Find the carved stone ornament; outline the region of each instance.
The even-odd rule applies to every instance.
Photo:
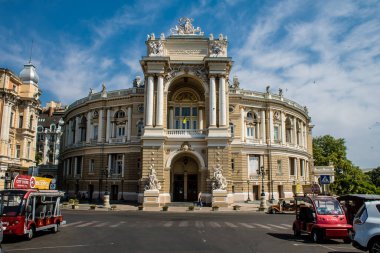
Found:
[[[233,79],[233,87],[234,89],[238,89],[240,84],[237,76],[234,76]]]
[[[136,88],[143,87],[144,87],[144,83],[140,76],[136,76],[134,80],[133,81],[133,87],[138,87]]]
[[[190,144],[188,142],[184,142],[181,146],[179,150],[180,151],[193,151],[193,149],[192,149]]]
[[[150,167],[150,171],[148,176],[149,180],[147,185],[145,186],[145,190],[160,190],[161,188],[160,182],[158,181],[156,172],[154,168],[154,164],[151,164]]]
[[[273,115],[273,119],[278,121],[279,119],[280,121],[280,112],[279,111],[275,111]]]
[[[164,54],[164,48],[163,44],[161,40],[157,40],[159,41],[150,41],[148,42],[148,46],[149,56],[163,56]]]
[[[172,65],[171,67],[167,69],[167,73],[165,76],[165,81],[167,82],[174,78],[182,71],[189,73],[193,73],[196,76],[201,79],[206,83],[208,83],[208,76],[207,78],[208,73],[206,69],[203,65]]]
[[[210,57],[216,57],[225,56],[225,54],[227,43],[225,40],[212,40],[214,41],[210,41],[209,48],[209,53]]]
[[[179,19],[178,23],[175,27],[170,29],[172,35],[203,35],[203,31],[202,33],[200,27],[194,28],[194,27],[191,22],[194,20],[191,18],[183,17]]]
[[[218,163],[216,167],[214,170],[213,178],[212,189],[215,190],[226,190],[227,186],[227,182],[226,178],[222,175],[222,167]]]

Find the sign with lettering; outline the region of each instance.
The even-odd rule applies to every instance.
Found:
[[[35,177],[28,175],[18,175],[14,178],[13,183],[13,188],[18,189],[38,189],[43,190],[54,189],[55,187],[55,179],[39,177]]]

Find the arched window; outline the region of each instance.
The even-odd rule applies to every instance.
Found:
[[[292,133],[292,125],[289,117],[288,116],[285,122],[286,137],[286,141],[287,143],[291,143],[292,136],[291,131]]]
[[[122,110],[120,110],[115,113],[115,118],[124,118],[125,116],[125,112]]]
[[[248,139],[258,139],[258,119],[257,114],[251,111],[248,111],[246,117],[247,115],[246,130],[246,135]]]
[[[185,90],[177,94],[174,99],[175,104],[174,107],[174,129],[198,129],[198,98],[193,92],[189,90]]]
[[[87,120],[86,117],[83,116],[81,119],[81,121],[79,125],[80,136],[80,140],[81,142],[86,141],[87,124]]]
[[[56,125],[55,124],[51,124],[50,127],[50,131],[54,132],[56,128]]]

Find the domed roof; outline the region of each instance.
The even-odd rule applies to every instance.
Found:
[[[39,78],[35,68],[34,65],[31,64],[31,62],[27,63],[29,64],[25,64],[23,69],[20,73],[20,78],[23,82],[24,83],[31,83],[38,84]]]

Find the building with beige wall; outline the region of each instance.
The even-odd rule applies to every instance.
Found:
[[[0,189],[4,189],[4,187],[11,187],[11,179],[17,174],[28,174],[28,168],[35,165],[36,128],[40,109],[40,103],[39,99],[40,93],[38,86],[38,76],[35,68],[30,62],[24,66],[19,76],[8,69],[0,68],[0,93],[1,97],[0,104],[0,121],[1,119],[0,129]]]
[[[122,90],[108,91],[105,84],[101,92],[96,93],[90,92],[88,96],[78,100],[69,106],[64,117],[63,149],[61,154],[62,174],[61,187],[73,195],[85,195],[91,199],[101,198],[106,190],[110,191],[111,200],[130,200],[142,202],[152,167],[159,186],[159,203],[195,201],[200,192],[205,202],[210,204],[215,170],[220,169],[225,180],[229,203],[258,199],[263,189],[266,200],[292,196],[302,192],[302,186],[310,184],[312,161],[312,125],[306,108],[284,97],[281,90],[275,95],[268,86],[265,93],[241,89],[237,77],[229,77],[233,62],[228,55],[228,41],[226,36],[205,36],[201,29],[192,27],[191,20],[184,18],[171,30],[172,34],[167,37],[163,34],[157,37],[151,33],[146,41],[147,53],[140,62],[145,77],[136,77],[132,87]],[[260,170],[264,171],[264,175],[258,174]]]

